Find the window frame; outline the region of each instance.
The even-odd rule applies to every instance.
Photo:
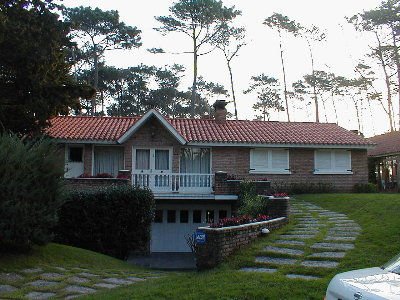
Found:
[[[289,155],[290,150],[285,148],[252,148],[254,149],[250,149],[250,164],[249,173],[252,174],[284,174],[289,175],[291,174],[290,165],[290,153]],[[276,151],[277,150],[286,151],[287,159],[287,168],[283,169],[272,168],[272,151]],[[267,162],[266,167],[264,168],[255,168],[253,155],[254,151],[262,151],[266,152]]]
[[[314,151],[314,169],[313,174],[318,175],[351,175],[353,174],[352,165],[352,157],[351,150],[345,149],[317,149],[315,150]],[[330,152],[332,165],[331,164],[331,169],[325,169],[319,170],[316,165],[317,159],[317,153],[319,152]],[[343,152],[348,153],[349,157],[349,169],[343,170],[335,168],[336,162],[336,152]],[[332,167],[333,164],[333,169]]]

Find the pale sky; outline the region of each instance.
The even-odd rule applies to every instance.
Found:
[[[233,6],[242,11],[242,16],[237,18],[236,25],[247,27],[247,44],[232,63],[236,85],[239,119],[254,119],[254,113],[252,109],[256,96],[242,93],[249,85],[250,77],[262,73],[277,78],[282,82],[282,76],[277,33],[261,23],[276,11],[306,26],[315,25],[327,32],[327,41],[319,44],[314,48],[315,61],[317,70],[331,71],[338,75],[354,76],[353,69],[369,50],[367,42],[372,40],[370,35],[357,32],[346,21],[344,17],[377,7],[381,1],[377,0],[305,0],[301,1],[293,0],[223,0],[226,6]],[[152,28],[161,26],[153,17],[170,14],[168,9],[174,1],[168,0],[149,0],[143,1],[129,0],[63,0],[65,6],[85,6],[98,7],[103,10],[118,10],[122,21],[141,30],[143,47],[127,51],[109,51],[106,55],[106,64],[122,68],[141,64],[163,66],[169,64],[178,63],[186,66],[186,74],[181,87],[185,89],[191,85],[192,77],[192,54],[177,55],[171,54],[149,54],[146,49],[156,47],[172,53],[191,50],[191,40],[182,34],[174,33],[163,36]],[[306,43],[302,38],[284,37],[287,76],[289,84],[300,79],[306,74],[311,73],[310,57]],[[199,57],[199,74],[206,80],[221,83],[230,91],[229,76],[222,54],[217,50],[208,55]],[[362,110],[363,131],[366,136],[370,136],[388,131],[388,122],[379,105],[372,106],[374,116],[372,119],[369,109]],[[342,101],[339,108],[339,125],[347,129],[357,129],[355,110],[348,101]],[[290,111],[292,121],[315,121],[313,106],[307,108],[302,104]],[[328,122],[336,122],[331,104],[327,101],[326,112]],[[272,113],[271,120],[286,121],[286,112]],[[321,104],[320,121],[325,123],[325,112]],[[233,104],[229,104],[227,109],[233,112]],[[395,112],[398,112],[398,103],[395,103]],[[210,99],[211,104],[216,100]],[[394,117],[398,120],[398,114]]]

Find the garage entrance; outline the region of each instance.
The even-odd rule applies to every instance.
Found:
[[[155,214],[155,219],[152,225],[150,248],[151,252],[191,252],[190,248],[187,244],[186,237],[192,235],[198,227],[206,226],[211,223],[223,218],[230,217],[231,215],[230,205],[185,205],[158,205]]]

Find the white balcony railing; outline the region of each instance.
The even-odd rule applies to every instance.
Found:
[[[151,189],[155,193],[178,193],[208,194],[212,192],[214,181],[214,174],[205,174],[183,173],[132,173],[132,184],[136,186],[147,187]]]

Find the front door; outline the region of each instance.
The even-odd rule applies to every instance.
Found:
[[[134,148],[133,153],[134,170],[133,183],[135,185],[148,187],[155,192],[167,192],[171,190],[172,178],[171,179],[172,163],[172,149],[168,148]]]

